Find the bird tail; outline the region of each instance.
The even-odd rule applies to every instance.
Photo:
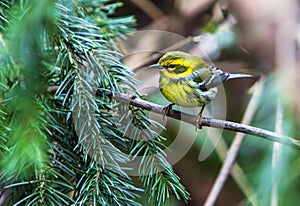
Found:
[[[230,74],[227,80],[238,78],[248,78],[255,77],[253,75],[243,74],[234,73],[230,73]]]

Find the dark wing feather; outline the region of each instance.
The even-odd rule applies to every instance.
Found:
[[[209,68],[203,68],[199,69],[192,73],[191,77],[192,79],[196,84],[195,86],[199,89],[203,91],[206,91],[221,84],[223,82],[227,80],[230,74],[226,72],[221,71],[219,68],[212,66],[207,67]]]

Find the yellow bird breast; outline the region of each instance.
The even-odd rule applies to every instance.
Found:
[[[187,84],[185,79],[181,79],[177,80],[165,78],[160,78],[159,86],[160,86],[161,93],[165,96],[167,100],[180,106],[187,107],[198,107],[203,106],[208,103],[211,99],[215,97],[217,92],[217,88],[213,88],[207,91],[202,91],[194,87],[192,87]]]

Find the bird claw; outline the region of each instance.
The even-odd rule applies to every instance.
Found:
[[[168,114],[172,109],[172,106],[175,104],[173,103],[168,105],[164,107],[163,107],[161,111],[163,112],[163,121],[165,121],[165,117],[167,113]]]
[[[197,116],[196,116],[194,120],[195,124],[195,129],[197,133],[197,129],[202,129],[202,114],[204,110],[205,106],[206,105],[202,106],[201,110],[200,111]]]
[[[202,129],[202,122],[201,124],[202,120],[202,112],[201,114],[199,113],[195,118],[194,120],[195,124],[195,131],[197,132],[198,129]]]

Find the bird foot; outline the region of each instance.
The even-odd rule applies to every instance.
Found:
[[[172,106],[175,104],[173,103],[171,104],[170,104],[162,108],[163,116],[163,121],[165,121],[165,116],[172,110]]]
[[[199,114],[196,116],[194,120],[195,124],[195,131],[197,132],[198,129],[202,129],[202,122],[201,124],[202,120],[202,114],[203,113]]]
[[[202,129],[202,114],[204,110],[205,106],[206,105],[202,106],[201,110],[200,111],[197,116],[196,116],[194,120],[195,124],[195,129],[197,132],[197,129]]]

